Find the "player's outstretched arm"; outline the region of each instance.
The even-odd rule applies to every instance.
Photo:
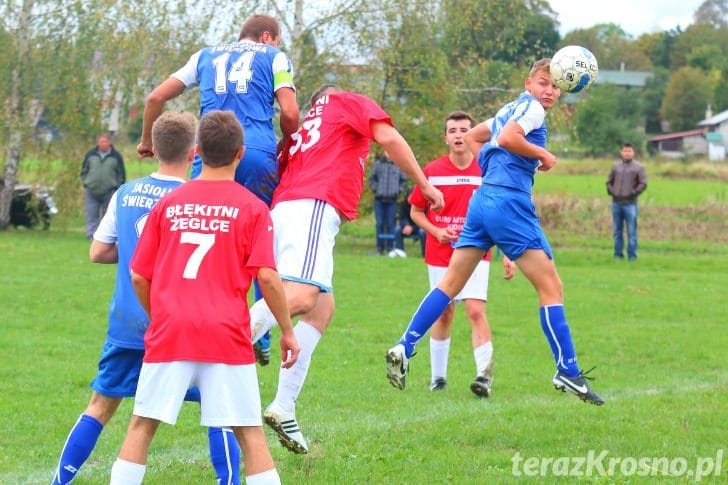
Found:
[[[384,148],[390,158],[413,182],[419,186],[422,191],[423,196],[430,202],[432,209],[436,211],[441,210],[444,206],[444,199],[442,193],[429,182],[421,169],[411,148],[402,135],[392,126],[388,123],[383,121],[373,121],[371,125],[373,139]]]
[[[147,96],[143,116],[143,121],[141,141],[137,147],[137,153],[140,158],[153,157],[152,140],[151,132],[153,123],[162,114],[166,102],[178,96],[184,92],[185,86],[180,80],[170,77],[163,82],[158,86]]]
[[[271,268],[260,268],[256,277],[262,294],[265,301],[276,320],[281,330],[280,344],[282,352],[282,367],[287,368],[291,367],[297,360],[300,349],[294,333],[283,285],[279,275],[277,271]]]

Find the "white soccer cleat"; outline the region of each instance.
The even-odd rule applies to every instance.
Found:
[[[387,376],[391,385],[401,390],[405,389],[405,380],[408,370],[408,359],[405,354],[405,349],[402,344],[398,344],[388,350],[388,351],[385,357],[387,364]]]
[[[285,448],[294,453],[299,454],[308,454],[308,445],[295,418],[295,411],[291,413],[286,413],[275,406],[275,402],[270,404],[264,413],[264,422],[268,425],[277,433],[280,442]]]

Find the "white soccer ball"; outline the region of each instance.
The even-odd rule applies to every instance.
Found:
[[[571,93],[577,93],[589,87],[596,80],[598,72],[598,65],[595,56],[587,49],[583,47],[574,45],[563,47],[563,48],[556,52],[551,59],[550,66],[550,71],[553,82],[563,91]]]

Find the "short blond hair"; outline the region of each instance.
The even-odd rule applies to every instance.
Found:
[[[529,72],[528,78],[533,78],[536,74],[540,72],[545,71],[550,74],[550,66],[551,58],[543,58],[536,61],[532,66]]]
[[[166,111],[159,116],[152,125],[152,141],[155,154],[160,161],[166,163],[187,162],[189,152],[195,143],[197,118],[191,112],[170,111]]]

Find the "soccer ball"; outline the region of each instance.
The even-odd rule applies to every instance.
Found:
[[[569,45],[557,51],[551,59],[550,66],[550,72],[553,82],[562,90],[571,93],[577,93],[589,87],[596,80],[598,72],[598,67],[596,57],[587,49],[581,46]]]

